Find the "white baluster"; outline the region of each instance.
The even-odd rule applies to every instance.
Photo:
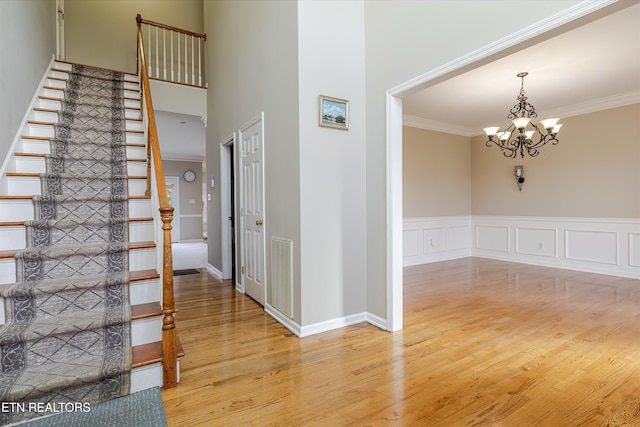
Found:
[[[163,79],[167,81],[167,77],[166,58],[167,58],[166,51],[166,29],[163,28],[163,69],[164,67],[163,74]]]
[[[201,55],[201,39],[199,36],[198,41],[198,68],[199,86],[202,86],[202,74]]]
[[[191,54],[192,74],[192,79],[191,83],[194,84],[195,84],[195,69],[194,50],[195,40],[194,36],[191,36]]]
[[[152,66],[152,62],[151,53],[152,52],[151,47],[152,41],[150,33],[150,30],[151,26],[149,25],[147,25],[148,33],[148,38],[149,50],[148,55],[149,53],[148,64],[148,74],[151,75]]]
[[[160,74],[159,73],[159,56],[158,51],[159,53],[158,46],[158,27],[155,27],[156,48],[156,78],[159,78]]]
[[[173,45],[173,30],[171,30],[171,72],[171,81],[174,81],[174,66]]]
[[[177,36],[177,41],[178,50],[177,52],[178,64],[177,77],[178,75],[177,82],[180,82],[180,69],[181,65],[180,56],[180,34],[178,31]]]
[[[185,74],[184,79],[185,77],[185,83],[188,83],[189,79],[188,78],[188,53],[187,48],[188,50],[188,43],[187,36],[185,33],[185,37],[184,56],[185,54],[184,62],[185,62],[184,66],[185,70]]]

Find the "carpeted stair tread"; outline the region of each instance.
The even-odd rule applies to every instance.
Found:
[[[32,198],[34,206],[34,211],[37,218],[46,219],[54,219],[63,218],[79,220],[89,217],[96,219],[97,217],[106,218],[119,218],[127,216],[127,206],[128,198],[127,194],[113,195],[105,193],[89,197],[82,196],[75,194],[36,196]]]
[[[53,246],[38,248],[32,248],[26,249],[16,252],[15,258],[26,258],[36,254],[44,258],[58,258],[75,256],[81,254],[89,256],[99,255],[114,251],[128,251],[129,247],[128,242],[114,242],[114,243],[91,245],[84,245],[80,244],[76,245],[58,246]]]
[[[87,245],[106,244],[114,242],[122,242],[128,239],[129,222],[127,218],[108,218],[105,222],[98,219],[66,218],[61,220],[54,219],[25,221],[26,237],[29,246],[34,248],[46,246]]]
[[[53,401],[64,402],[75,402],[78,395],[83,396],[81,402],[94,403],[105,400],[103,394],[109,395],[109,382],[114,381],[100,373],[100,364],[103,358],[102,356],[90,355],[85,354],[76,358],[57,362],[52,362],[26,369],[20,376],[8,396],[2,396],[2,400],[15,402],[44,401],[48,403]],[[0,373],[0,384],[13,379],[11,373]],[[57,391],[59,395],[58,399],[51,400],[43,399],[46,394]],[[107,355],[112,354],[116,357],[120,356],[119,351],[107,351]],[[115,372],[115,376],[121,376],[121,373]]]
[[[128,255],[129,247],[128,243],[110,243],[105,245],[76,245],[35,248],[30,248],[17,252],[14,256],[16,263],[22,260],[23,268],[17,268],[16,277],[18,281],[27,280],[58,279],[74,275],[81,276],[91,276],[105,272],[119,272],[128,270]]]
[[[107,192],[113,194],[119,194],[127,191],[127,175],[96,176],[85,174],[78,175],[64,174],[52,174],[44,173],[40,175],[42,190],[43,193],[55,195],[66,194],[71,194],[77,192],[93,192],[98,193]]]
[[[120,158],[106,158],[97,160],[92,156],[87,155],[83,156],[63,155],[59,154],[49,155],[45,155],[45,161],[47,165],[47,170],[55,174],[63,174],[67,171],[74,170],[74,174],[94,174],[100,176],[107,176],[110,174],[123,175],[127,175],[127,168],[126,149],[123,149]]]
[[[42,317],[32,320],[12,322],[9,326],[0,329],[0,346],[4,346],[18,342],[24,342],[50,339],[55,340],[64,335],[77,335],[79,339],[86,340],[88,335],[90,340],[100,340],[99,335],[90,332],[105,327],[111,327],[121,324],[123,319],[130,320],[130,312],[123,312],[123,307],[106,307],[104,300],[89,311],[84,311],[58,314],[54,316]],[[96,344],[102,345],[102,341]]]
[[[84,140],[102,143],[122,143],[125,139],[124,131],[125,127],[124,116],[118,120],[113,120],[112,124],[113,128],[109,129],[104,129],[93,126],[82,125],[76,126],[66,123],[60,123],[54,124],[54,132],[56,138],[66,138],[76,140]]]
[[[82,291],[88,289],[100,289],[108,285],[112,286],[122,281],[122,273],[110,273],[90,276],[68,277],[52,280],[30,281],[24,281],[18,282],[0,294],[5,298],[22,298],[26,291],[35,297],[74,291]]]
[[[92,196],[86,196],[75,194],[61,194],[59,195],[35,195],[31,198],[37,202],[52,202],[60,204],[63,203],[83,203],[92,201],[109,202],[125,202],[130,198],[126,195],[97,194]]]

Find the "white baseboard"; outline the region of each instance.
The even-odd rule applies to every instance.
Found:
[[[367,312],[359,313],[303,326],[300,325],[292,319],[289,318],[273,307],[266,303],[265,311],[295,335],[300,338],[322,333],[352,325],[365,322],[369,323],[383,330],[387,331],[386,320]]]
[[[217,278],[221,280],[222,280],[222,272],[219,270],[214,266],[208,263],[207,264],[206,268],[209,273],[213,275]]]

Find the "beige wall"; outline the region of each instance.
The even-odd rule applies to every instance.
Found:
[[[410,218],[467,215],[471,215],[471,181],[470,138],[466,137],[411,127],[403,126],[403,218]]]
[[[472,170],[471,174],[472,190],[472,215],[501,215],[602,218],[640,218],[640,144],[638,140],[638,122],[640,118],[640,104],[562,119],[563,127],[559,136],[560,144],[543,146],[537,158],[506,159],[496,147],[486,148],[483,136],[473,137],[471,146]],[[526,179],[521,192],[516,188],[513,172],[514,165],[523,165]]]
[[[197,32],[204,32],[203,9],[203,0],[65,0],[65,11],[66,60],[81,63],[134,73],[136,72],[136,39],[137,29],[135,18],[138,13],[145,19]]]
[[[203,192],[202,194],[203,185],[202,162],[196,162],[180,161],[162,160],[165,176],[175,176],[179,177],[179,190],[180,216],[180,241],[202,239],[203,235]],[[193,170],[196,174],[196,180],[190,183],[185,181],[182,177],[185,170]],[[185,217],[185,215],[200,215],[199,217],[189,216]],[[194,200],[194,204],[189,202]]]
[[[207,74],[209,85],[207,107],[209,120],[206,132],[208,170],[220,183],[220,142],[264,111],[265,188],[266,198],[265,229],[268,238],[275,236],[293,240],[294,309],[296,321],[300,323],[300,288],[301,278],[300,263],[300,165],[298,109],[297,1],[254,1],[204,1],[205,29],[208,35],[207,50]],[[208,205],[208,220],[209,264],[220,270],[222,266],[220,216],[221,209],[220,192],[215,190]],[[270,250],[267,242],[267,266],[270,260]]]
[[[29,105],[40,83],[56,49],[55,22],[56,18],[55,1],[49,0],[1,0],[0,6],[0,165],[4,161]]]

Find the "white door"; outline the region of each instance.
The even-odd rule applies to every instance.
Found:
[[[180,228],[179,183],[179,177],[175,176],[165,176],[165,185],[166,185],[168,201],[169,205],[174,207],[173,217],[172,224],[172,242],[180,242]]]
[[[263,148],[263,119],[262,114],[239,130],[240,152],[240,164],[241,238],[241,273],[244,292],[263,306],[266,298],[265,267],[265,256],[266,248],[265,244],[264,191]]]

